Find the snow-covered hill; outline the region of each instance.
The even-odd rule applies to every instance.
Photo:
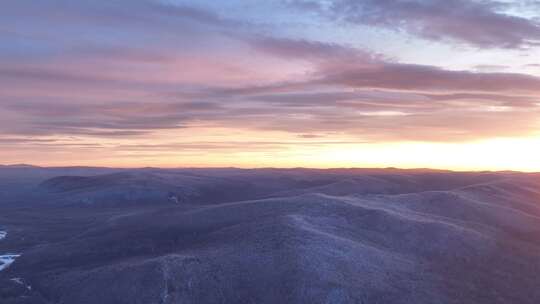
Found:
[[[0,222],[13,229],[14,235],[0,243],[0,252],[21,252],[21,256],[0,274],[0,299],[5,303],[474,303],[539,303],[540,295],[537,285],[540,271],[540,181],[538,175],[509,172],[493,173],[462,173],[420,170],[340,170],[272,169],[250,170],[228,169],[183,169],[173,170],[148,169],[91,175],[65,175],[41,181],[37,187],[46,197],[64,204],[0,205]],[[182,203],[172,202],[166,196],[170,193],[182,195]],[[92,209],[79,200],[84,197],[93,199]],[[24,284],[17,284],[12,278],[24,278]]]

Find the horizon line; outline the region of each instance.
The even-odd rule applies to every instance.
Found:
[[[55,166],[27,164],[28,163],[5,164],[0,163],[0,167],[21,168],[40,168],[44,169],[73,168],[95,168],[110,169],[129,170],[152,169],[178,170],[183,169],[226,169],[249,170],[370,170],[389,170],[412,171],[441,171],[461,173],[518,173],[531,174],[540,173],[540,171],[526,171],[507,169],[496,170],[484,169],[472,170],[458,169],[440,168],[420,167],[408,168],[392,166],[384,167],[305,167],[301,166],[291,167],[274,167],[270,166],[260,167],[219,166],[144,166],[140,167],[136,166],[115,166],[71,165],[61,165]]]

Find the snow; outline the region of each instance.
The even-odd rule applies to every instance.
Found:
[[[16,258],[20,256],[21,255],[15,254],[6,254],[4,255],[0,255],[0,271],[4,270],[5,269],[11,264],[14,262]],[[4,239],[7,235],[7,232],[5,231],[0,231],[0,240]]]
[[[27,290],[31,291],[32,289],[31,285],[26,284],[23,278],[16,277],[16,278],[9,279],[12,281],[18,284],[23,285],[25,286]]]
[[[5,269],[11,265],[15,260],[15,259],[21,255],[18,254],[8,254],[4,255],[0,255],[0,271],[4,270]]]

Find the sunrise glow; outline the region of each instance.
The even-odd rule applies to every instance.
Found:
[[[77,165],[131,167],[158,166],[173,167],[228,166],[243,167],[422,167],[459,170],[540,170],[540,67],[538,63],[540,31],[531,7],[511,0],[505,6],[473,1],[463,6],[434,1],[404,7],[399,1],[329,1],[272,1],[260,3],[169,1],[137,1],[133,4],[80,2],[72,5],[62,1],[56,6],[33,4],[29,1],[15,1],[5,5],[0,13],[4,25],[0,42],[0,155],[3,164],[24,163],[46,166]],[[462,31],[452,26],[456,22],[475,31]]]

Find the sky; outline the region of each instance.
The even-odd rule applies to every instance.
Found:
[[[6,0],[0,10],[0,164],[27,163],[44,166],[187,167],[380,167],[540,171],[540,0],[268,0],[189,1],[177,0]]]

